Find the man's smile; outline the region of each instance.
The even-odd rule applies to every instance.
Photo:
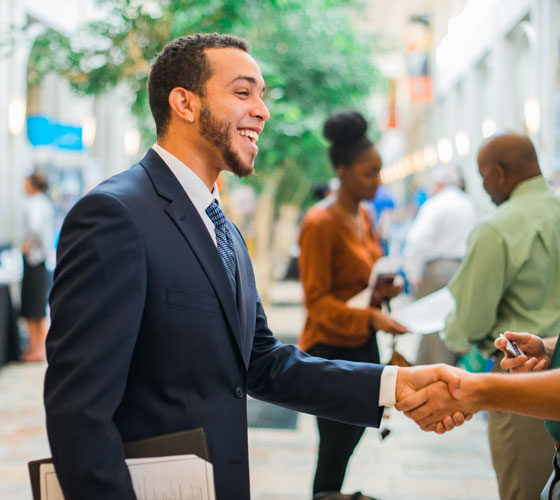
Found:
[[[259,135],[255,130],[248,128],[241,128],[237,129],[238,134],[247,138],[253,143],[256,143],[258,139]]]

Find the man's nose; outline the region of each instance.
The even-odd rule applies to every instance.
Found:
[[[265,104],[262,99],[259,98],[257,104],[253,110],[251,114],[253,115],[251,116],[257,117],[263,120],[263,121],[267,121],[270,118],[270,114]]]

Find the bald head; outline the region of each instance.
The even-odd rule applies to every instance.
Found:
[[[492,137],[483,143],[479,151],[479,158],[481,154],[488,155],[489,160],[501,164],[508,174],[516,176],[523,180],[541,174],[540,170],[537,155],[533,144],[527,136],[514,133],[507,133],[498,135]]]
[[[523,181],[541,174],[537,156],[533,143],[527,136],[515,133],[505,133],[492,137],[482,144],[479,150],[478,157],[479,170],[483,180],[484,187],[494,202],[499,205],[508,198],[515,187]]]

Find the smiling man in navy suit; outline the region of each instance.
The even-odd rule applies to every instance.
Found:
[[[62,489],[67,499],[123,500],[136,498],[124,459],[123,442],[203,426],[208,436],[218,500],[249,500],[246,394],[293,409],[360,425],[379,426],[384,404],[389,404],[428,383],[443,379],[453,383],[457,379],[442,367],[404,369],[314,358],[274,340],[256,290],[251,261],[237,228],[223,216],[215,182],[223,169],[244,177],[253,173],[257,139],[270,115],[263,101],[264,80],[244,41],[228,35],[208,34],[180,38],[170,43],[153,63],[149,86],[150,104],[157,128],[157,141],[138,165],[107,180],[82,198],[66,216],[59,242],[54,284],[50,299],[52,323],[47,342],[49,364],[45,382],[45,400],[49,440]],[[397,327],[388,318],[382,327],[388,331]]]

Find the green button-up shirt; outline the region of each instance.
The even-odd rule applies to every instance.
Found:
[[[557,335],[560,330],[560,198],[541,175],[522,182],[513,191],[508,200],[501,204],[496,211],[481,222],[470,235],[466,255],[460,267],[449,284],[449,288],[456,302],[455,310],[447,317],[442,337],[448,348],[457,352],[466,352],[475,344],[483,354],[488,355],[495,351],[494,339],[505,330],[530,332],[544,337]]]

